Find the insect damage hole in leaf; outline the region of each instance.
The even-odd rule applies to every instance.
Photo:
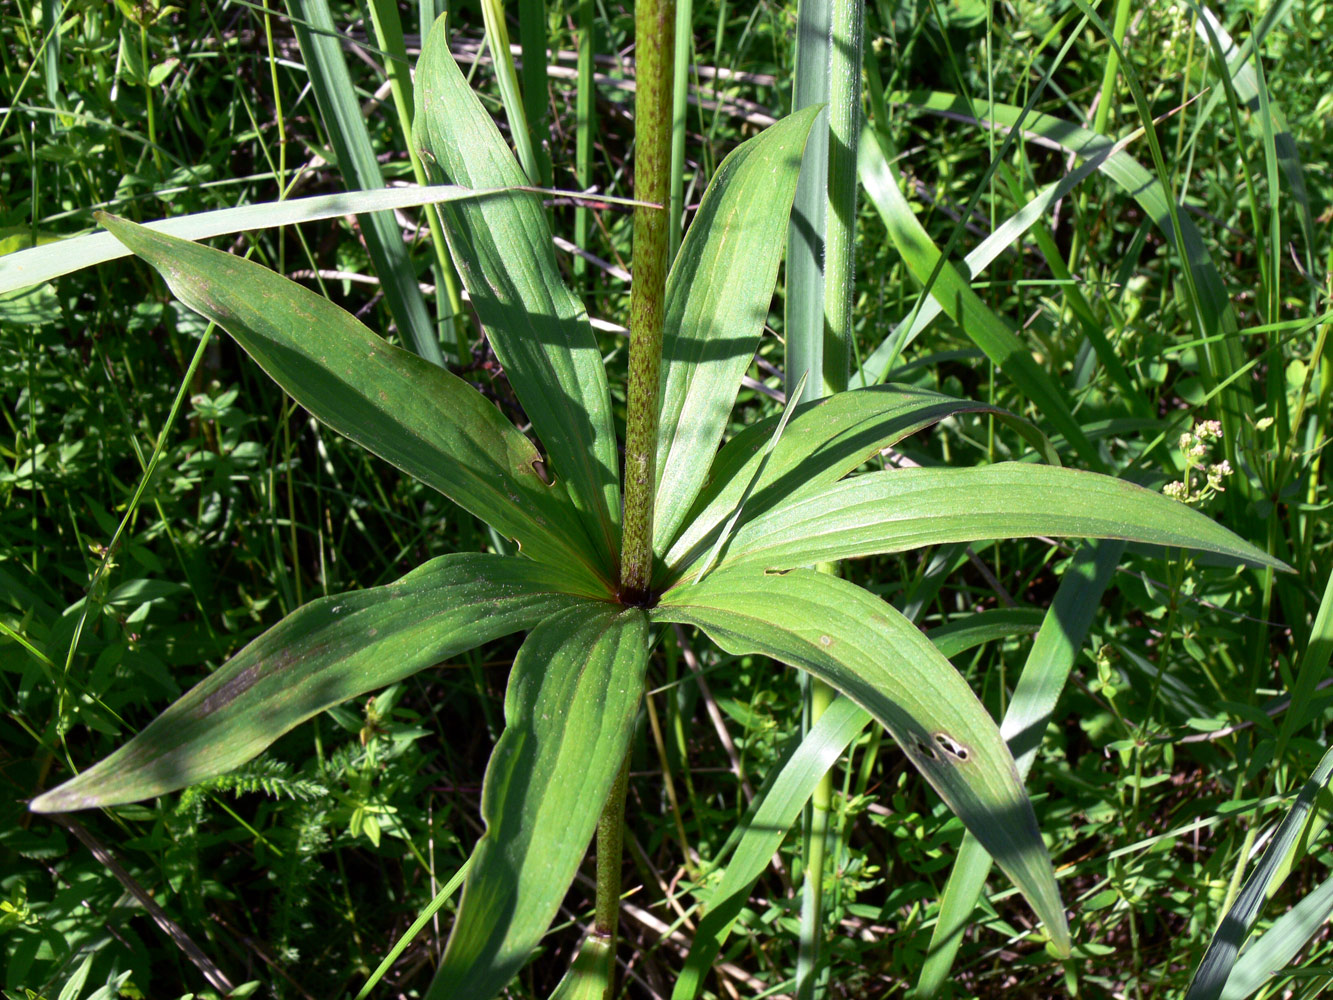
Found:
[[[960,762],[968,760],[970,752],[967,747],[946,733],[939,732],[933,735],[935,742],[944,750],[946,754]]]
[[[912,748],[922,756],[933,761],[939,761],[939,755],[934,746],[929,743],[922,740],[918,737],[912,736]]]

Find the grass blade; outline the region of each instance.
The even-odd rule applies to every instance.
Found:
[[[1309,638],[1300,659],[1291,693],[1292,709],[1285,715],[1278,736],[1273,758],[1280,762],[1284,760],[1285,751],[1292,737],[1311,721],[1313,710],[1311,703],[1320,681],[1327,672],[1333,652],[1333,573],[1331,573],[1318,609]]]
[[[579,190],[586,191],[592,186],[592,164],[593,132],[595,121],[594,45],[595,38],[594,19],[594,0],[576,0],[576,9],[578,40],[575,116],[576,145],[575,154],[575,176]],[[591,250],[589,239],[590,209],[581,201],[575,209],[574,220],[575,246],[585,251]],[[574,275],[581,278],[588,264],[582,255],[576,255],[574,262]]]
[[[1122,149],[1111,153],[1098,168],[1140,205],[1163,235],[1174,240],[1173,216],[1179,224],[1183,266],[1199,295],[1206,338],[1220,338],[1235,333],[1239,326],[1220,274],[1190,216],[1177,211],[1162,182]],[[897,103],[974,122],[985,127],[1011,129],[1021,123],[1025,133],[1043,143],[1086,160],[1115,147],[1115,141],[1056,117],[997,102],[988,102],[986,119],[974,118],[974,102],[962,96],[940,92],[918,91],[891,95]]]
[[[692,1000],[699,995],[703,980],[749,898],[750,890],[769,863],[789,830],[796,824],[819,779],[829,771],[847,747],[873,719],[852,698],[836,698],[789,757],[781,763],[775,782],[746,818],[746,831],[726,867],[722,880],[709,896],[706,914],[700,922],[686,962],[672,991],[672,1000]]]
[[[1333,774],[1333,748],[1325,753],[1268,845],[1263,856],[1215,933],[1185,996],[1185,1000],[1218,1000],[1236,963],[1237,954],[1248,936],[1279,871],[1286,868],[1287,856],[1302,835],[1313,810],[1315,799]]]
[[[146,223],[145,228],[190,240],[202,240],[218,236],[366,213],[383,212],[452,200],[484,197],[490,194],[452,185],[440,185],[431,187],[383,189],[314,196],[197,213]],[[0,256],[0,295],[87,267],[128,256],[131,251],[107,232],[67,238]]]
[[[286,732],[328,707],[403,679],[460,652],[533,625],[560,610],[592,603],[564,592],[563,573],[527,560],[484,554],[456,554],[435,559],[390,585],[315,600],[289,615],[169,707],[130,742],[93,767],[29,804],[34,812],[60,812],[125,803],[161,795],[233,769],[251,759]]]
[[[1099,454],[1075,420],[1067,393],[1033,358],[1031,352],[996,314],[990,310],[951,264],[941,260],[940,254],[898,188],[898,180],[874,133],[870,131],[861,146],[861,177],[869,197],[881,214],[896,248],[917,279],[925,284],[932,273],[938,273],[931,293],[943,310],[1018,387],[1044,417],[1061,433],[1084,461],[1098,469],[1103,465]]]
[[[1101,542],[1083,546],[1067,570],[1026,661],[1000,728],[1016,763],[1020,780],[1026,780],[1041,740],[1101,600],[1124,550],[1124,542]],[[971,919],[991,865],[991,857],[969,831],[965,836],[941,898],[936,925],[918,979],[913,1000],[929,1000],[938,995],[949,975],[965,928]]]
[[[1195,21],[1195,30],[1200,39],[1210,46],[1229,76],[1236,95],[1251,112],[1258,112],[1262,81],[1258,72],[1257,49],[1273,26],[1285,20],[1294,7],[1292,0],[1281,0],[1266,7],[1251,36],[1239,47],[1209,7],[1201,3],[1195,3],[1199,15]],[[1314,261],[1314,252],[1318,244],[1305,176],[1296,140],[1282,111],[1270,94],[1265,98],[1275,133],[1274,137],[1279,163],[1298,206],[1298,219],[1305,245],[1303,256],[1307,275],[1313,280],[1318,271]],[[1210,97],[1198,125],[1209,119],[1213,105],[1228,95],[1216,90]]]
[[[542,173],[538,165],[523,99],[521,95],[501,0],[480,0],[487,43],[491,53],[493,64],[510,133],[518,154],[519,162],[532,185],[542,184]],[[525,6],[533,0],[524,0]]]
[[[401,954],[411,943],[443,905],[460,887],[471,869],[472,857],[469,857],[422,911],[380,962],[357,994],[354,1000],[365,1000]]]
[[[1322,928],[1333,912],[1333,877],[1326,880],[1273,923],[1271,927],[1240,956],[1231,972],[1221,993],[1221,1000],[1244,1000],[1256,992],[1289,963],[1296,955]]]
[[[549,154],[545,144],[547,125],[548,91],[547,66],[547,12],[545,0],[519,0],[520,45],[522,56],[522,93],[525,118],[541,186],[550,187],[552,183],[552,168]]]
[[[311,86],[341,173],[350,187],[371,190],[385,187],[384,181],[347,67],[337,32],[326,0],[288,0],[288,8],[300,48],[310,75]],[[360,217],[363,236],[390,311],[405,341],[423,358],[441,367],[444,363],[434,324],[426,308],[402,236],[391,214],[377,213]]]
[[[799,0],[797,14],[797,33],[793,109],[820,108],[805,150],[791,213],[791,223],[787,238],[785,333],[785,363],[788,394],[803,371],[812,372],[814,377],[807,381],[804,402],[822,397],[824,317],[824,246],[828,200],[829,132],[826,108],[829,101],[831,63],[830,42],[832,4],[821,0]]]
[[[1142,129],[1138,129],[1088,159],[1054,184],[1048,185],[993,231],[963,259],[968,271],[974,280],[998,257],[1045,217],[1058,202],[1099,169],[1107,159],[1142,135]],[[883,379],[902,352],[943,310],[939,300],[931,296],[914,308],[911,314],[874,350],[851,380],[852,386],[871,385]],[[1098,356],[1116,378],[1116,385],[1131,398],[1138,395],[1098,325],[1096,329]],[[1057,278],[1069,279],[1063,260],[1056,257],[1051,263]]]
[[[677,0],[674,45],[671,148],[670,199],[668,209],[668,259],[674,260],[680,245],[684,219],[684,173],[690,63],[693,52],[693,0]]]

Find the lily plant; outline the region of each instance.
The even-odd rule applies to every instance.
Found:
[[[309,602],[249,644],[111,756],[30,803],[38,813],[106,807],[165,794],[239,766],[311,716],[495,639],[527,632],[508,677],[504,725],[485,773],[481,807],[484,823],[431,997],[483,1000],[506,986],[547,930],[599,827],[598,930],[602,944],[614,938],[624,769],[656,634],[670,622],[698,628],[728,654],[760,654],[818,677],[874,717],[1031,903],[1056,953],[1069,954],[1067,919],[1032,807],[997,724],[932,640],[880,596],[812,565],[939,544],[1024,536],[1107,537],[1198,549],[1251,565],[1282,565],[1186,505],[1114,478],[1032,461],[978,467],[859,470],[906,436],[954,414],[995,409],[908,386],[882,384],[787,407],[724,441],[733,405],[770,311],[803,150],[819,109],[796,112],[733,150],[717,170],[667,274],[665,189],[670,75],[642,42],[663,20],[642,0],[640,26],[632,340],[623,472],[605,363],[584,307],[562,280],[544,208],[499,131],[453,62],[442,23],[429,34],[418,64],[414,144],[431,170],[475,194],[441,206],[448,248],[503,372],[532,424],[530,438],[462,378],[388,342],[321,296],[253,262],[104,215],[102,225],[159,272],[180,301],[220,325],[293,398],[318,419],[449,498],[517,545],[517,554],[457,553],[430,560],[394,583]],[[1035,429],[1014,418],[1050,464],[1055,456]]]

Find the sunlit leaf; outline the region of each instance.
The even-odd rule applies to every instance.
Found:
[[[505,700],[506,727],[490,759],[483,788],[482,812],[487,828],[473,855],[473,864],[439,971],[427,994],[427,1000],[488,1000],[516,974],[553,919],[585,853],[605,801],[624,761],[642,693],[648,650],[648,622],[642,611],[605,605],[598,609],[574,608],[545,620],[526,640],[512,668]]]
[[[1001,413],[994,407],[908,386],[888,384],[841,393],[799,406],[752,487],[740,523],[753,520],[799,490],[817,484],[831,484],[907,436],[953,414],[969,412]],[[755,475],[780,418],[776,415],[751,425],[727,443],[717,455],[707,483],[665,558],[673,578],[707,551]]]
[[[654,545],[660,555],[678,529],[708,475],[709,464],[726,426],[743,375],[750,365],[769,312],[778,267],[785,246],[788,222],[805,143],[819,108],[809,108],[788,117],[732,151],[715,172],[669,274],[666,289],[654,531]]]
[[[1045,922],[1056,948],[1068,949],[1068,931],[1053,872],[1029,801],[997,727],[960,675],[919,630],[891,606],[858,587],[832,575],[801,569],[775,575],[752,569],[716,570],[697,585],[684,585],[667,592],[653,613],[654,619],[696,625],[733,655],[760,653],[810,672],[862,706],[889,731],[910,759],[1014,881]]]
[[[1288,567],[1182,503],[1127,482],[1083,471],[1021,463],[1002,463],[978,468],[910,468],[867,473],[825,487],[804,490],[780,506],[741,527],[719,561],[717,567],[749,565],[778,569],[880,553],[897,552],[940,543],[1037,536],[1062,536],[1112,538],[1209,552],[1255,566]]]
[[[290,729],[330,706],[398,681],[462,651],[531,626],[564,608],[603,606],[569,593],[563,573],[526,559],[483,554],[459,554],[435,558],[393,584],[316,600],[292,613],[179,699],[126,745],[84,773],[34,800],[29,808],[39,812],[59,812],[124,803],[159,795],[225,772],[254,757]]]
[[[618,481],[619,462],[604,365],[583,306],[564,284],[556,262],[550,229],[540,199],[533,193],[512,191],[483,199],[443,204],[441,213],[451,253],[496,355],[548,454],[557,477],[564,481],[603,565],[613,565],[619,550],[620,495]],[[450,183],[472,188],[515,188],[529,181],[490,117],[458,69],[449,48],[447,28],[442,15],[428,35],[417,68],[415,136],[424,160],[438,168]]]
[[[169,287],[187,306],[222,325],[278,384],[318,419],[447,496],[521,545],[526,554],[564,566],[587,582],[597,579],[597,563],[559,487],[547,487],[535,467],[541,458],[531,443],[487,400],[463,380],[387,342],[327,299],[253,262],[105,215],[99,218],[115,236],[162,273]]]

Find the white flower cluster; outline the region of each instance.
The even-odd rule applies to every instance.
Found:
[[[1221,438],[1223,430],[1218,420],[1208,420],[1197,423],[1192,431],[1183,432],[1179,440],[1179,448],[1185,460],[1184,480],[1167,483],[1162,492],[1169,497],[1191,505],[1201,505],[1217,494],[1224,491],[1223,480],[1232,474],[1233,470],[1225,458],[1215,463],[1209,461],[1211,443]]]

